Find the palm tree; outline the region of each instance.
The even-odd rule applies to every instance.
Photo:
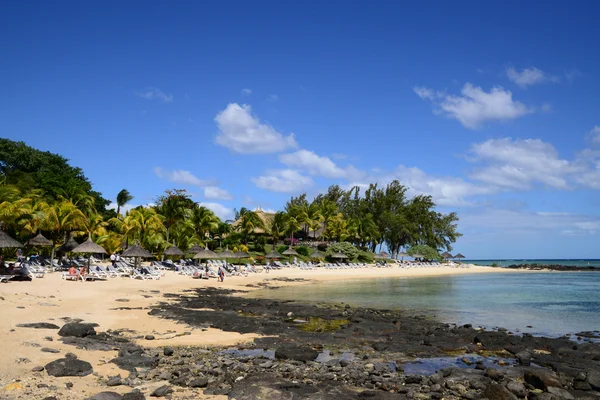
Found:
[[[117,195],[116,201],[117,203],[117,215],[120,215],[120,211],[121,207],[125,206],[126,204],[134,198],[126,189],[122,189]]]
[[[201,206],[196,203],[193,209],[192,208],[191,221],[197,236],[204,242],[206,236],[212,232],[215,232],[218,228],[221,221],[214,213],[213,211],[203,206]]]
[[[222,241],[223,237],[229,235],[232,231],[232,227],[230,223],[224,222],[220,222],[217,228],[216,233],[219,237],[219,247],[222,248]]]
[[[239,212],[239,222],[236,227],[242,234],[244,238],[244,244],[248,244],[248,236],[253,233],[257,228],[262,229],[266,229],[263,221],[256,212],[242,207]]]
[[[162,198],[160,202],[156,207],[158,214],[162,216],[163,224],[166,229],[166,239],[165,246],[167,246],[169,242],[171,228],[177,223],[186,217],[187,205],[187,198],[175,193],[169,193]]]
[[[87,219],[83,212],[70,200],[64,199],[60,195],[58,201],[53,204],[48,206],[44,211],[45,217],[40,225],[40,230],[51,231],[50,239],[55,243],[58,238],[62,237],[63,243],[67,241],[67,233],[83,229],[86,225]],[[55,249],[53,245],[51,256],[51,262],[54,260]]]
[[[275,246],[281,235],[287,233],[288,223],[288,217],[286,213],[281,210],[274,215],[269,228],[270,233],[273,239],[273,246]]]
[[[324,229],[325,231],[329,222],[338,212],[338,204],[333,201],[326,198],[321,201],[319,206],[321,215],[323,219]]]

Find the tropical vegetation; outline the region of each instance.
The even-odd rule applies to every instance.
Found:
[[[47,252],[53,254],[71,235],[80,241],[90,236],[110,253],[119,251],[136,242],[158,255],[173,244],[186,251],[195,245],[206,246],[212,249],[224,248],[254,252],[254,257],[274,248],[285,252],[287,245],[304,244],[297,248],[300,257],[309,258],[315,247],[329,255],[335,252],[344,253],[350,260],[371,260],[373,255],[385,246],[393,257],[404,249],[413,254],[419,253],[430,259],[437,258],[440,251],[452,251],[452,245],[460,235],[457,231],[457,214],[439,212],[430,196],[407,196],[407,188],[396,180],[386,185],[371,184],[365,190],[358,186],[345,190],[336,185],[309,201],[306,194],[290,198],[283,210],[273,213],[243,208],[236,210],[235,221],[222,221],[209,209],[194,201],[186,191],[181,189],[168,190],[157,197],[153,206],[124,207],[134,198],[127,189],[122,189],[113,201],[117,210],[107,208],[111,201],[92,189],[92,185],[79,168],[70,166],[62,156],[34,149],[21,142],[0,139],[0,225],[11,235],[23,243],[40,232],[55,244]]]

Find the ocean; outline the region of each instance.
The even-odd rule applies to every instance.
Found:
[[[600,267],[600,259],[505,259],[473,260],[464,259],[462,263],[468,263],[477,265],[488,266],[495,264],[498,266],[506,266],[518,264],[557,265],[575,266],[578,267]]]
[[[585,331],[600,330],[600,272],[546,272],[518,273],[508,272],[501,274],[475,274],[420,278],[381,278],[323,282],[254,292],[252,296],[287,300],[308,299],[312,302],[346,303],[357,306],[392,309],[403,309],[432,316],[442,322],[474,325],[488,328],[503,327],[514,332],[555,337]]]

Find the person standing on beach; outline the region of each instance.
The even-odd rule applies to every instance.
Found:
[[[17,258],[17,262],[22,262],[23,253],[21,248],[17,249],[16,254]]]
[[[117,254],[113,253],[110,255],[110,259],[113,267],[115,267],[116,263],[116,255]]]

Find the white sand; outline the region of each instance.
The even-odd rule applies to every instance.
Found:
[[[451,275],[475,273],[501,273],[507,271],[497,268],[471,266],[467,268],[442,267],[405,269],[397,267],[380,269],[374,268],[339,270],[307,270],[288,269],[252,274],[247,277],[232,277],[219,284],[216,279],[199,280],[169,272],[160,280],[144,281],[125,278],[112,278],[107,281],[89,282],[77,282],[61,280],[59,273],[48,274],[43,278],[27,282],[13,282],[0,285],[0,305],[2,312],[0,323],[0,336],[3,344],[1,352],[4,361],[0,365],[0,399],[36,399],[55,394],[59,399],[81,399],[106,389],[95,376],[63,378],[49,377],[45,372],[39,373],[30,372],[33,367],[45,364],[63,356],[67,352],[75,353],[81,359],[91,363],[96,373],[105,378],[120,373],[123,378],[129,373],[107,362],[116,356],[116,352],[85,351],[60,343],[56,330],[17,328],[18,323],[48,322],[63,326],[62,317],[78,318],[99,324],[97,331],[128,329],[135,331],[128,336],[153,334],[157,339],[152,341],[142,339],[137,342],[145,347],[160,346],[198,346],[233,345],[237,343],[250,341],[257,335],[249,334],[245,335],[213,329],[204,331],[148,315],[148,310],[110,310],[119,307],[147,307],[160,301],[169,301],[161,296],[165,293],[173,293],[196,287],[213,286],[234,289],[253,290],[245,285],[277,277],[302,278],[318,281],[348,279],[363,279],[375,277],[410,277]],[[47,389],[33,389],[41,382],[58,386],[58,393]],[[61,354],[43,353],[34,344],[59,350]],[[195,391],[188,390],[173,394],[175,399],[192,395]],[[108,389],[123,393],[128,392],[131,388],[121,386]],[[70,391],[65,388],[65,382],[71,382],[75,385]],[[274,285],[300,284],[276,281]],[[202,395],[194,398],[226,398]],[[30,362],[17,362],[21,358],[27,358]],[[53,341],[44,340],[45,336],[52,336]],[[128,299],[130,302],[118,302],[117,299]],[[151,293],[150,290],[159,290],[161,294]],[[177,336],[187,331],[191,335]],[[13,383],[17,378],[22,381]]]

